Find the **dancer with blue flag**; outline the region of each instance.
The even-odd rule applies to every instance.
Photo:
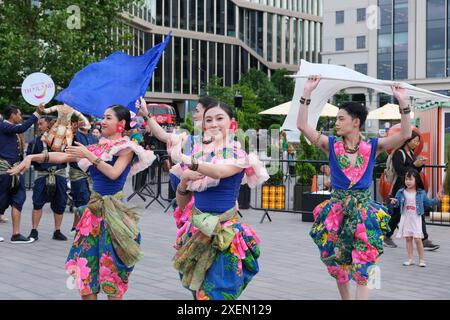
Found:
[[[123,188],[129,173],[133,175],[149,167],[155,159],[154,153],[130,141],[129,137],[124,135],[124,131],[130,130],[131,115],[129,108],[134,109],[134,101],[139,97],[144,95],[154,70],[171,35],[162,43],[138,57],[132,57],[116,52],[100,62],[89,65],[75,75],[68,88],[61,92],[56,99],[88,115],[103,116],[102,125],[103,137],[97,144],[86,146],[78,142],[73,146],[69,145],[64,152],[52,152],[29,155],[18,165],[6,171],[12,176],[25,172],[33,162],[44,163],[60,163],[76,162],[83,171],[88,172],[92,180],[92,190],[90,199],[76,228],[75,238],[64,268],[74,279],[73,286],[78,289],[84,300],[95,300],[100,292],[105,293],[109,299],[121,299],[128,289],[129,277],[135,265],[143,256],[140,246],[141,234],[138,226],[140,214],[136,208],[130,208],[122,201],[124,197]]]

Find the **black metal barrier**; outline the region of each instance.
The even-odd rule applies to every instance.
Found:
[[[161,205],[167,211],[173,203],[173,201],[175,194],[171,187],[170,182],[169,173],[164,170],[165,167],[164,162],[169,159],[166,150],[154,150],[156,158],[150,167],[138,173],[132,178],[133,192],[127,199],[128,202],[136,195],[140,197],[143,201],[147,201],[149,197],[151,201],[144,207],[147,208],[155,201]],[[166,207],[160,200],[168,202],[170,203]]]
[[[251,208],[255,210],[260,210],[264,212],[260,222],[263,223],[266,217],[272,222],[269,212],[286,212],[302,215],[302,221],[309,222],[313,221],[312,213],[315,207],[322,202],[330,198],[329,192],[326,189],[326,179],[320,169],[324,165],[329,163],[327,161],[307,160],[263,160],[269,170],[270,167],[272,171],[271,179],[266,183],[261,186],[256,187],[251,194]],[[445,166],[441,165],[427,165],[422,168],[422,174],[428,196],[434,198],[442,188],[443,183]],[[431,225],[450,226],[450,196],[444,196],[437,206],[426,208],[426,222]],[[380,180],[386,166],[385,163],[375,164],[373,176],[373,183],[370,189],[374,200],[387,205],[388,197],[384,198],[380,188]],[[316,174],[315,183],[304,184],[308,177],[308,173],[302,173],[302,169],[307,171],[311,171],[310,167],[314,167]],[[273,179],[273,172],[280,171],[282,178]]]

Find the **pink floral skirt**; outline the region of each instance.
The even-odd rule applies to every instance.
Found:
[[[128,289],[128,280],[133,268],[127,268],[116,254],[112,244],[110,236],[105,223],[101,217],[97,217],[87,208],[86,208],[80,221],[76,228],[76,233],[73,245],[70,251],[65,267],[67,271],[74,279],[75,288],[79,290],[82,296],[96,294],[103,292],[110,297],[121,298]],[[140,234],[136,241],[140,243]]]

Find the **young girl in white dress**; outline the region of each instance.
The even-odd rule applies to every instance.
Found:
[[[410,168],[406,173],[404,177],[404,188],[399,189],[395,197],[391,199],[391,203],[396,207],[400,206],[401,214],[401,218],[396,237],[399,238],[405,238],[408,257],[408,260],[403,263],[404,266],[409,266],[414,265],[413,258],[413,238],[416,245],[419,257],[419,267],[427,267],[424,258],[424,250],[422,240],[424,236],[422,230],[422,219],[421,217],[424,213],[424,207],[437,205],[439,203],[440,197],[432,199],[428,198],[423,188],[423,184],[417,170]]]

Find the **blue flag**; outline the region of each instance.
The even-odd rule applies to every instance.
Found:
[[[154,71],[166,46],[170,39],[171,31],[162,43],[155,46],[140,56],[130,56],[120,51],[115,52],[99,62],[93,63],[87,66],[75,74],[68,87],[59,93],[55,99],[70,106],[79,111],[86,114],[99,117],[103,117],[104,112],[109,106],[118,104],[126,106],[132,111],[137,112],[135,105],[135,101],[145,94]]]

